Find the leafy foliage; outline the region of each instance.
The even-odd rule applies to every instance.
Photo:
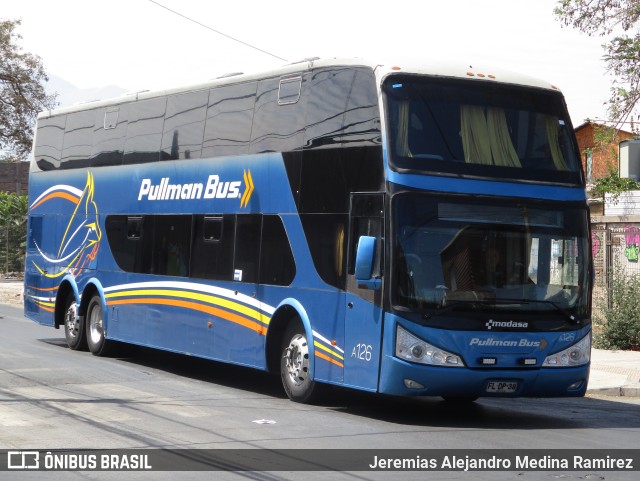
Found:
[[[28,201],[27,196],[18,195],[13,193],[4,192],[0,192],[0,271],[5,272],[24,272],[24,267],[23,262],[26,244]]]
[[[640,190],[640,185],[634,178],[621,178],[616,170],[610,170],[608,176],[597,179],[589,193],[593,197],[604,197],[605,193],[611,194],[611,200],[615,203],[622,193],[631,190]]]
[[[608,103],[609,116],[619,124],[632,117],[640,101],[640,35],[638,31],[640,16],[640,0],[560,0],[555,10],[556,17],[564,24],[575,28],[591,36],[595,35],[612,37],[603,46],[605,52],[603,58],[608,69],[615,77]]]
[[[606,349],[630,349],[632,345],[640,345],[640,274],[625,274],[623,269],[617,267],[613,269],[611,281],[611,306],[603,309],[601,317],[596,316],[597,333],[594,339],[595,346]]]
[[[45,91],[43,85],[48,79],[45,73],[41,60],[38,56],[23,52],[17,43],[22,37],[15,32],[16,27],[21,24],[19,20],[0,20],[0,148],[12,150],[18,159],[24,159],[30,153],[36,117],[40,111],[53,108],[56,104],[54,95],[48,96]]]

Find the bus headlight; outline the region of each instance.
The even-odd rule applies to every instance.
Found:
[[[591,334],[588,334],[578,342],[566,349],[546,357],[542,365],[544,367],[572,367],[586,364],[590,361],[591,345]]]
[[[431,365],[451,367],[464,367],[463,361],[459,356],[436,347],[424,341],[413,335],[398,325],[397,329],[396,348],[395,353],[396,357],[411,362]]]

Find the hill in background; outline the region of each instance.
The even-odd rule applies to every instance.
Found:
[[[109,86],[97,88],[81,89],[61,78],[53,75],[49,75],[49,81],[44,85],[48,94],[57,93],[57,97],[58,107],[67,107],[78,104],[92,101],[109,99],[119,97],[129,91],[117,86]]]

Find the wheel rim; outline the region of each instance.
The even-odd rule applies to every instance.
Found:
[[[80,323],[80,319],[77,315],[77,303],[74,301],[69,305],[65,314],[65,329],[67,334],[70,338],[75,340],[79,336]]]
[[[95,306],[90,312],[89,321],[89,333],[91,340],[94,345],[100,343],[103,338],[103,321],[101,309],[99,306]]]
[[[305,337],[300,334],[296,334],[291,340],[284,354],[286,371],[289,378],[294,385],[299,385],[308,380],[309,374],[309,355],[308,344]]]

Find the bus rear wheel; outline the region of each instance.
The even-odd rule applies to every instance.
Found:
[[[312,380],[309,365],[309,344],[303,327],[298,323],[294,323],[287,329],[283,339],[280,364],[280,370],[283,387],[288,397],[293,401],[303,403],[307,403],[317,399],[319,392],[319,384]]]
[[[65,336],[68,347],[73,350],[87,350],[87,343],[85,335],[85,326],[82,318],[78,315],[77,310],[78,306],[74,295],[69,295],[65,303],[64,320],[64,324]]]
[[[105,338],[104,325],[104,318],[102,306],[102,302],[100,296],[96,295],[89,302],[86,315],[86,339],[90,352],[97,356],[103,356],[107,355],[110,349],[110,342]]]

